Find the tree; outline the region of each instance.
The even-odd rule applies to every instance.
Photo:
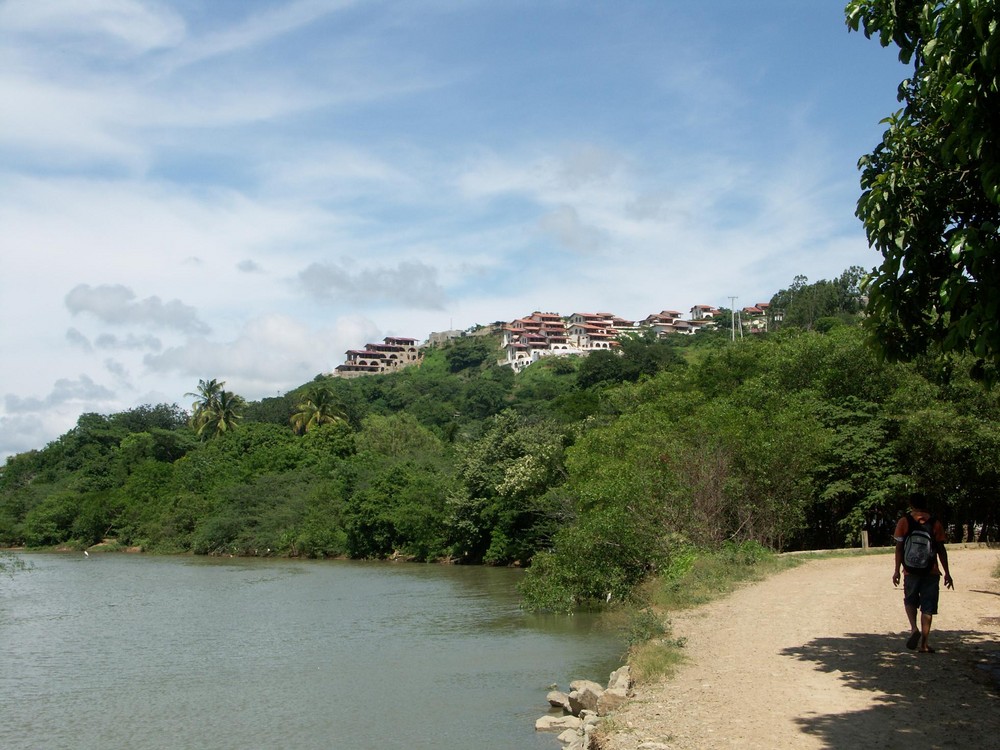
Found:
[[[901,62],[914,66],[912,76],[900,84],[898,98],[904,108],[888,117],[881,143],[860,160],[862,194],[856,206],[871,245],[884,256],[867,281],[869,327],[886,357],[907,361],[926,351],[941,354],[969,351],[977,358],[977,376],[992,381],[1000,358],[1000,150],[997,123],[1000,119],[1000,92],[996,83],[1000,65],[1000,3],[992,0],[851,0],[845,9],[848,28],[878,38],[882,46],[897,45]]]
[[[450,343],[445,352],[445,356],[450,372],[455,373],[480,366],[488,360],[498,356],[497,342],[495,337],[477,337],[459,338]]]
[[[199,380],[197,392],[188,392],[184,396],[195,397],[196,401],[192,405],[192,413],[191,424],[197,430],[205,413],[215,410],[218,405],[220,395],[226,382],[213,379],[207,380]]]
[[[255,422],[265,422],[284,426],[289,423],[289,418],[294,412],[299,401],[293,392],[284,395],[263,398],[258,401],[249,402],[244,411],[244,418],[246,423]]]
[[[839,278],[830,281],[824,279],[810,285],[805,275],[796,275],[789,288],[781,290],[772,297],[770,304],[772,309],[781,311],[784,323],[808,329],[823,328],[822,319],[838,317],[846,320],[854,318],[862,307],[860,283],[865,271],[857,266],[852,266],[843,272]]]
[[[154,406],[144,405],[111,415],[109,419],[113,425],[129,432],[135,432],[152,431],[153,429],[174,430],[184,427],[187,422],[187,416],[183,410],[175,404],[168,404],[162,403]]]
[[[296,411],[289,420],[294,430],[300,435],[320,425],[347,422],[347,415],[331,390],[323,385],[314,385],[307,390],[302,400],[296,407]]]
[[[659,371],[671,366],[684,364],[684,360],[666,340],[659,339],[651,329],[647,329],[641,336],[624,336],[620,340],[623,364],[622,373],[624,380],[632,382],[639,380],[642,376],[653,376]]]
[[[624,363],[621,357],[609,351],[599,350],[591,353],[581,362],[577,371],[577,385],[581,388],[589,388],[602,384],[613,384],[622,382],[626,379],[624,372]]]
[[[202,437],[220,435],[233,430],[242,418],[241,410],[246,403],[242,397],[226,390],[220,390],[216,403],[213,407],[201,410],[195,420],[195,428],[198,435]]]
[[[243,398],[224,389],[225,381],[209,380],[199,380],[197,392],[184,395],[197,397],[192,406],[193,412],[190,423],[198,436],[206,437],[225,433],[233,429],[242,418],[242,410],[246,403]]]
[[[449,500],[451,515],[450,522],[455,555],[467,561],[505,564],[518,560],[525,562],[550,539],[553,523],[546,495],[565,481],[564,456],[565,437],[558,425],[543,421],[533,423],[510,409],[495,416],[481,438],[461,447],[457,468],[461,486]]]

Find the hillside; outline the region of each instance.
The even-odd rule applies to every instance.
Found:
[[[970,375],[971,358],[896,364],[881,362],[857,325],[831,322],[820,331],[792,327],[734,342],[720,334],[622,339],[620,355],[608,351],[540,360],[520,373],[496,365],[497,342],[486,337],[460,339],[429,351],[420,366],[384,375],[346,379],[321,376],[282,396],[248,404],[213,380],[200,381],[196,419],[175,405],[149,406],[111,415],[84,414],[73,429],[43,449],[12,457],[0,470],[0,546],[87,548],[99,542],[152,552],[394,559],[530,566],[523,590],[528,607],[553,610],[628,600],[636,585],[683,560],[686,550],[743,542],[781,551],[858,545],[864,530],[873,545],[885,544],[912,492],[924,494],[947,524],[952,540],[996,540],[999,520],[995,489],[1000,482],[1000,392],[987,390]]]

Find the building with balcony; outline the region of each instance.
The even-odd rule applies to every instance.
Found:
[[[368,343],[364,349],[346,351],[347,358],[345,363],[336,367],[333,374],[340,377],[354,377],[367,374],[383,374],[417,364],[422,360],[422,354],[415,338],[387,337],[380,343]]]

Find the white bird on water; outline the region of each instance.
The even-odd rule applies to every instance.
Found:
[[[85,549],[83,553],[85,557],[89,557],[89,552],[86,550]]]

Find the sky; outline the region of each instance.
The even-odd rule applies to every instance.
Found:
[[[853,212],[859,194],[857,159],[877,145],[905,70],[893,53],[845,27],[842,0],[617,0],[369,0],[0,0],[0,457],[46,446],[88,412],[108,414],[146,404],[190,405],[199,380],[215,378],[250,401],[284,393],[343,363],[346,351],[393,335],[425,340],[430,333],[545,312],[610,312],[629,319],[700,304],[740,307],[767,300],[802,274],[812,282],[878,263]]]

